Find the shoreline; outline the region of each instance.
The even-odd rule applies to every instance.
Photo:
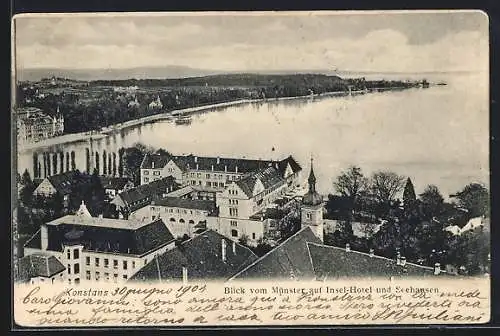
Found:
[[[25,152],[55,146],[85,141],[102,139],[121,130],[140,125],[150,123],[182,116],[186,116],[209,110],[256,103],[263,103],[277,101],[283,101],[315,98],[322,97],[336,97],[362,95],[372,93],[391,91],[399,91],[414,88],[398,87],[362,90],[348,91],[338,91],[300,96],[270,98],[248,99],[241,99],[232,101],[192,107],[165,112],[143,117],[104,127],[99,130],[67,134],[43,140],[39,142],[22,145],[18,145],[18,152]]]

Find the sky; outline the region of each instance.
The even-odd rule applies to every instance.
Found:
[[[488,37],[488,18],[483,12],[424,12],[360,13],[346,12],[335,14],[325,12],[276,14],[268,13],[234,13],[202,15],[177,14],[173,15],[143,15],[87,16],[71,15],[19,16],[14,19],[17,68],[52,68],[79,69],[126,68],[176,65],[200,69],[229,71],[312,70],[366,71],[385,72],[488,71],[489,44]]]

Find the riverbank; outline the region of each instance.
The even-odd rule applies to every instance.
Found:
[[[402,88],[397,87],[393,88],[387,88],[376,90],[358,90],[329,92],[318,94],[312,94],[304,96],[283,97],[258,99],[243,99],[232,101],[193,107],[175,110],[139,118],[116,124],[93,131],[67,134],[60,136],[29,144],[20,144],[17,151],[22,152],[35,150],[59,145],[78,142],[87,141],[91,139],[95,140],[104,138],[109,135],[125,129],[148,123],[175,118],[181,116],[185,116],[216,109],[232,107],[246,104],[272,102],[273,101],[282,101],[330,97],[355,96],[374,92],[387,91],[397,91],[409,88]]]

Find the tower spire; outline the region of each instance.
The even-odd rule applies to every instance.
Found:
[[[309,191],[311,192],[315,192],[315,188],[316,180],[313,168],[313,158],[311,154],[311,166],[309,175],[308,179],[309,187]]]

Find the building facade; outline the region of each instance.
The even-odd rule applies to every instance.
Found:
[[[215,227],[209,227],[234,240],[236,240],[246,237],[249,244],[255,245],[259,239],[263,238],[268,230],[267,223],[263,217],[258,215],[271,205],[278,199],[284,196],[288,189],[288,185],[285,179],[281,175],[272,165],[268,167],[246,175],[242,178],[230,183],[226,189],[222,192],[217,194],[217,205],[219,209],[219,217]]]
[[[159,218],[161,218],[172,234],[177,238],[181,238],[185,235],[192,237],[207,228],[207,226],[213,226],[212,222],[217,221],[217,209],[214,201],[209,200],[185,199],[174,197],[165,197],[139,209],[132,213],[129,218],[135,220],[153,221]]]
[[[42,225],[40,230],[24,245],[24,252],[26,256],[39,253],[54,256],[65,268],[62,278],[65,283],[74,284],[85,282],[99,281],[121,283],[126,281],[156,256],[165,252],[175,247],[175,239],[161,219],[145,222],[90,217],[86,215],[67,215]]]
[[[64,118],[58,108],[56,116],[52,117],[46,114],[41,109],[30,107],[17,110],[17,123],[18,139],[20,143],[33,143],[63,134],[64,130]]]
[[[241,178],[246,174],[272,166],[277,170],[286,181],[289,187],[297,185],[300,179],[301,168],[292,156],[279,161],[242,159],[213,157],[205,157],[192,155],[178,156],[155,154],[148,154],[144,158],[141,164],[141,184],[146,184],[152,181],[169,176],[174,177],[179,184],[201,187],[215,191],[222,191],[232,182],[236,181]]]

